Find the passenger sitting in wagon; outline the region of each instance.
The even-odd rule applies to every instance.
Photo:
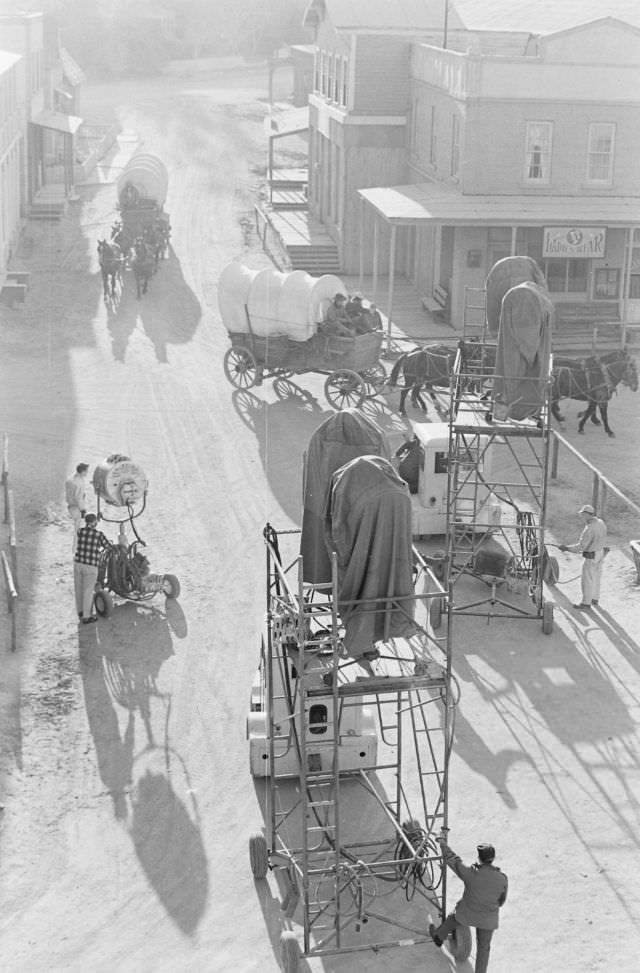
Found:
[[[350,325],[350,319],[346,311],[347,297],[341,293],[337,293],[334,297],[326,312],[324,320],[320,326],[319,330],[326,335],[337,335],[347,337],[352,337],[354,333]]]
[[[370,308],[365,308],[363,304],[363,299],[360,293],[356,292],[350,299],[346,307],[346,311],[350,320],[350,324],[353,334],[357,335],[364,334],[377,330],[377,321]]]

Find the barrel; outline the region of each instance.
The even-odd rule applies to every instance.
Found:
[[[144,498],[148,488],[148,481],[142,468],[128,457],[120,454],[113,454],[107,458],[95,468],[92,481],[95,492],[103,500],[110,505],[124,507],[134,504]]]
[[[123,192],[128,183],[133,188],[139,197],[154,200],[158,207],[162,208],[165,204],[168,187],[168,172],[161,160],[154,155],[146,153],[141,153],[131,158],[118,178],[117,183],[117,190],[118,198],[121,202]]]

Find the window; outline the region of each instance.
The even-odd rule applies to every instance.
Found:
[[[544,271],[549,291],[553,293],[585,293],[587,289],[587,272],[589,261],[582,259],[550,259],[545,262]]]
[[[437,136],[436,127],[437,119],[435,106],[431,106],[431,113],[430,135],[429,154],[429,161],[431,165],[436,166],[437,156]]]
[[[318,93],[321,89],[321,72],[322,52],[316,48],[314,62],[314,91]]]
[[[611,184],[613,177],[613,161],[615,126],[610,123],[595,123],[590,125],[589,130],[588,156],[587,163],[587,181],[592,183],[605,184]]]
[[[455,113],[452,117],[450,175],[456,179],[459,172],[460,138],[460,125],[458,117]]]
[[[525,178],[525,182],[544,185],[550,182],[553,123],[547,122],[529,121],[526,128]]]
[[[617,299],[619,294],[620,270],[616,268],[598,268],[595,270],[594,299]]]
[[[342,95],[342,104],[344,107],[348,107],[349,83],[349,61],[347,57],[343,58]]]

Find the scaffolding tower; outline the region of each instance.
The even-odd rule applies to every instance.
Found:
[[[448,763],[451,751],[458,689],[452,670],[448,635],[440,637],[431,629],[429,607],[436,600],[445,607],[448,595],[419,553],[415,550],[414,595],[392,606],[415,619],[414,633],[406,638],[392,638],[376,644],[376,650],[357,660],[346,655],[338,603],[337,562],[334,554],[331,584],[313,584],[303,581],[302,558],[297,553],[287,561],[284,550],[300,531],[276,531],[265,527],[267,623],[248,721],[252,774],[265,779],[265,832],[252,835],[250,843],[251,868],[256,879],[263,879],[271,868],[281,889],[284,929],[280,940],[285,973],[294,973],[303,954],[310,957],[402,946],[433,945],[428,930],[428,913],[436,920],[446,914],[446,873],[436,838],[447,826]],[[462,929],[449,945],[460,958],[470,954],[470,931]],[[302,946],[294,925],[302,928]]]
[[[545,546],[545,527],[549,462],[552,373],[551,355],[547,372],[534,380],[542,406],[536,416],[519,421],[497,417],[492,399],[496,345],[488,338],[484,314],[484,300],[479,289],[466,288],[464,313],[465,339],[460,346],[452,374],[449,422],[449,449],[446,553],[449,613],[540,620],[544,634],[550,634],[553,627],[553,602],[544,598],[544,582],[553,583],[557,576],[557,560],[548,556]],[[479,597],[459,595],[461,578],[473,574],[486,588]]]

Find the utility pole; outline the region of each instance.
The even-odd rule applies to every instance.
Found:
[[[444,0],[444,14],[443,37],[443,48],[446,49],[448,41],[448,0]]]

